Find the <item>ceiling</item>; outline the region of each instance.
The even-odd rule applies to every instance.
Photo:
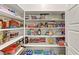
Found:
[[[25,11],[65,11],[69,9],[69,8],[73,6],[73,4],[18,4],[18,6],[19,6]]]

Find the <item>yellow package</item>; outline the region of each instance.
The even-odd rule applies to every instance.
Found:
[[[3,32],[0,32],[0,44],[4,43],[3,42]]]
[[[54,44],[54,39],[50,38],[47,39],[47,40],[49,44]]]

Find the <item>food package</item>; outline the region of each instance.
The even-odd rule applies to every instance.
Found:
[[[53,40],[55,39],[49,38],[47,40],[49,44],[54,44],[55,41]]]
[[[4,43],[10,40],[10,32],[8,31],[3,31],[4,35],[3,41]]]
[[[34,49],[34,54],[38,54],[36,55],[40,54],[43,54],[43,50],[40,50],[36,49],[35,51]]]
[[[29,41],[27,42],[32,43],[45,43],[45,38],[29,38]]]
[[[0,32],[0,44],[4,43],[3,42],[3,32]]]
[[[46,55],[55,55],[55,52],[50,50],[44,50],[43,54]]]
[[[28,48],[25,52],[26,55],[32,55],[33,54],[33,50],[29,49]]]
[[[4,21],[0,20],[0,29],[2,29],[2,22]]]
[[[56,38],[56,41],[59,46],[64,46],[65,44],[65,37],[58,37],[60,38]]]
[[[64,41],[59,41],[58,44],[60,46],[64,46],[64,44],[65,46]]]
[[[19,35],[19,32],[14,31],[10,31],[10,38],[13,38]]]
[[[20,22],[18,21],[13,20],[9,20],[10,28],[13,28],[20,27]]]
[[[20,45],[16,44],[13,44],[9,46],[8,47],[3,49],[2,52],[3,50],[4,54],[12,54],[17,53],[15,52],[19,49],[17,48],[20,48]]]

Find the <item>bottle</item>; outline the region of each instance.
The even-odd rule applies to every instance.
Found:
[[[46,21],[45,26],[46,27],[48,27],[48,23]]]
[[[25,42],[27,45],[28,41],[28,37],[25,37]]]
[[[27,31],[27,35],[31,35],[31,29]]]
[[[42,30],[38,29],[37,34],[40,35],[41,35],[41,31]]]

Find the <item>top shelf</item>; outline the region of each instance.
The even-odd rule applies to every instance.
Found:
[[[0,11],[0,15],[1,15],[11,18],[19,20],[24,20],[24,19],[18,16],[13,15],[2,11]]]

